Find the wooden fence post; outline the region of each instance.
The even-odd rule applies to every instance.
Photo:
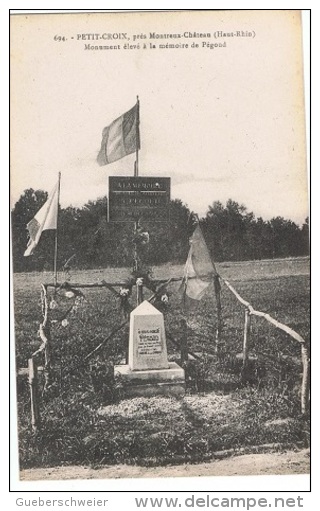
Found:
[[[47,287],[42,284],[42,304],[43,318],[43,322],[40,326],[40,331],[39,329],[40,336],[43,342],[45,363],[44,366],[44,371],[45,383],[43,391],[46,392],[51,383],[51,358],[50,347],[51,335],[50,328],[49,309],[47,291]]]
[[[246,307],[245,312],[244,334],[243,341],[243,355],[242,376],[242,381],[245,382],[248,376],[247,371],[248,373],[248,364],[249,346],[250,336],[251,316],[249,311]]]
[[[180,360],[181,364],[182,365],[188,361],[188,339],[187,324],[185,319],[184,318],[180,320],[181,333],[180,352],[181,356]]]
[[[217,354],[219,354],[221,345],[222,325],[222,316],[221,295],[221,287],[219,277],[220,276],[216,275],[214,277],[214,287],[216,300],[217,316],[217,327],[216,331],[215,350]]]
[[[29,375],[29,380],[31,403],[31,422],[34,433],[38,432],[40,424],[39,402],[38,381],[38,370],[36,361],[35,357],[31,357],[28,361]]]
[[[303,369],[301,389],[301,413],[304,415],[308,413],[309,409],[309,395],[310,373],[310,366],[309,355],[308,350],[304,343],[301,346],[301,357]]]

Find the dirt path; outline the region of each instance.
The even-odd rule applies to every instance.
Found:
[[[44,468],[30,469],[21,471],[20,475],[20,479],[25,481],[38,480],[98,479],[141,478],[152,478],[182,476],[182,477],[215,476],[251,475],[304,474],[308,474],[310,461],[309,450],[305,450],[298,451],[289,451],[280,453],[247,454],[232,457],[217,461],[218,460],[194,465],[186,464],[177,466],[157,467],[148,468],[144,467],[123,465],[108,466],[97,469],[93,469],[89,467],[79,466]]]

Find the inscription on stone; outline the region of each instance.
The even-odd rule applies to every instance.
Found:
[[[160,328],[155,328],[153,329],[138,329],[138,351],[139,355],[148,355],[157,354],[162,352],[162,348]]]
[[[168,369],[169,365],[167,355],[166,341],[163,314],[146,300],[130,313],[130,319],[129,349],[128,358],[128,365],[132,371],[163,369]]]

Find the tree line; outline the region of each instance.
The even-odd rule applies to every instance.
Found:
[[[205,216],[200,222],[207,244],[214,261],[235,261],[309,255],[309,227],[307,218],[301,227],[292,221],[279,216],[267,221],[257,217],[243,205],[229,199],[225,205],[218,201],[209,206]],[[133,224],[107,222],[107,196],[94,201],[90,201],[80,208],[71,206],[59,209],[58,232],[58,271],[69,265],[78,269],[101,268],[111,266],[131,266],[133,262],[133,253],[134,239]],[[178,264],[186,261],[189,248],[189,240],[194,228],[196,217],[182,201],[177,199],[170,201],[170,224],[141,222],[141,232],[149,233],[141,247],[142,256],[148,264],[153,265],[170,262]],[[13,272],[52,270],[55,238],[55,231],[44,231],[33,255],[28,257],[23,256],[28,240],[27,223],[31,220],[47,199],[47,193],[41,190],[26,189],[15,205],[11,215]]]

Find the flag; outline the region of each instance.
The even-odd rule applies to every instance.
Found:
[[[190,247],[186,264],[185,266],[183,282],[185,295],[195,300],[200,300],[203,296],[212,281],[212,277],[217,275],[216,269],[212,261],[204,238],[199,223],[195,229],[190,240]]]
[[[100,166],[109,164],[134,152],[140,148],[139,123],[139,103],[138,101],[134,107],[115,120],[108,126],[103,129],[101,147],[97,160]]]
[[[47,200],[31,221],[27,225],[27,229],[29,233],[29,239],[26,251],[24,252],[24,256],[32,255],[40,239],[41,235],[44,230],[57,229],[58,204],[59,198],[59,179],[55,186],[49,195]]]

